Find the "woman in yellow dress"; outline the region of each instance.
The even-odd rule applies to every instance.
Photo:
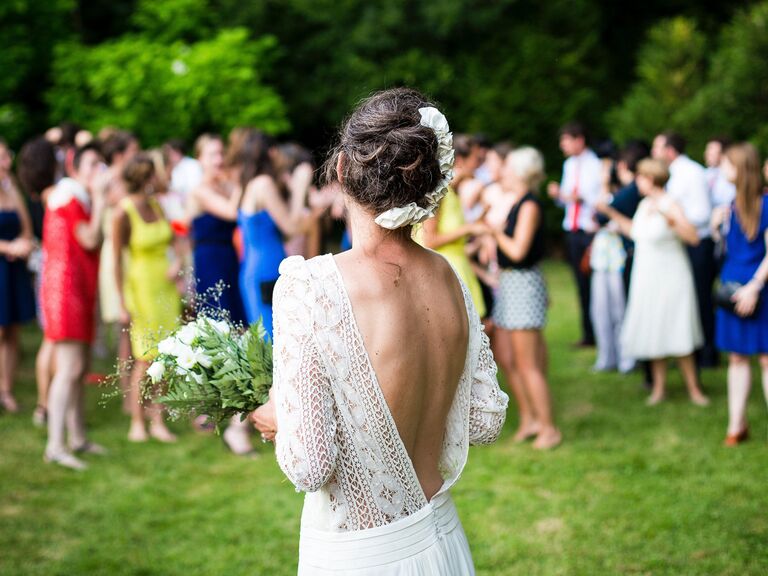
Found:
[[[479,165],[479,161],[475,156],[470,138],[457,134],[454,138],[455,161],[454,177],[448,192],[440,203],[436,217],[426,220],[416,234],[416,241],[423,245],[436,251],[445,257],[456,270],[468,288],[479,316],[483,319],[489,312],[486,308],[480,284],[467,255],[465,247],[469,236],[480,236],[489,232],[487,226],[479,221],[474,223],[466,223],[460,199],[455,190],[461,182],[472,175]]]
[[[113,221],[116,281],[120,303],[121,322],[130,323],[130,335],[134,364],[132,369],[130,390],[131,422],[129,441],[146,442],[150,436],[162,442],[173,442],[177,438],[166,428],[161,410],[157,407],[148,410],[150,418],[149,435],[145,425],[146,416],[140,389],[146,371],[156,352],[154,344],[162,334],[171,330],[178,324],[181,311],[181,300],[174,281],[179,271],[169,262],[168,250],[173,242],[173,231],[158,202],[152,196],[156,183],[155,167],[151,157],[140,153],[125,166],[123,176],[129,195],[118,204]],[[121,256],[125,250],[129,255],[127,266]]]

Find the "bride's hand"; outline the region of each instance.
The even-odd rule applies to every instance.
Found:
[[[260,432],[264,441],[273,441],[277,431],[277,426],[273,400],[270,394],[270,400],[256,410],[250,415],[250,419],[255,428]]]

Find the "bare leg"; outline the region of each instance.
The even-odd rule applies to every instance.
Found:
[[[148,438],[144,420],[145,416],[144,414],[143,399],[141,395],[141,381],[147,369],[147,363],[140,360],[135,360],[130,376],[130,388],[127,396],[131,417],[131,422],[128,440],[135,442],[146,442]]]
[[[13,395],[13,384],[17,360],[18,346],[18,326],[14,325],[10,325],[0,329],[0,404],[9,412],[13,413],[18,412],[18,405]]]
[[[54,346],[53,342],[44,337],[36,357],[35,368],[38,395],[37,406],[46,411],[48,403],[48,394],[53,372],[53,368]]]
[[[66,446],[65,437],[65,431],[67,415],[73,402],[73,396],[80,394],[76,389],[84,376],[85,370],[84,351],[88,349],[83,343],[71,342],[58,342],[54,344],[54,355],[57,369],[50,386],[49,397],[48,441],[46,446],[45,455],[46,459],[56,462],[68,467],[79,469],[86,468],[84,463],[71,455]]]
[[[546,379],[540,368],[541,356],[540,347],[542,339],[540,330],[516,330],[511,332],[511,337],[515,362],[527,395],[530,399],[540,427],[534,446],[539,449],[553,448],[561,442],[561,435],[554,423],[551,397]]]
[[[748,398],[751,386],[751,373],[749,357],[731,353],[729,357],[729,362],[727,375],[729,420],[727,434],[734,436],[740,434],[747,426],[746,411]]]
[[[768,354],[762,354],[758,356],[761,369],[762,376],[762,380],[764,395],[766,401],[768,404]]]
[[[537,434],[540,426],[537,422],[530,403],[525,391],[525,386],[516,368],[513,356],[512,331],[502,329],[497,326],[495,330],[494,338],[492,342],[494,355],[498,364],[501,368],[508,385],[514,396],[517,404],[519,416],[519,425],[514,437],[514,442],[521,442]]]
[[[223,435],[223,439],[232,452],[237,455],[247,455],[253,453],[253,447],[250,438],[250,428],[248,419],[241,421],[239,415],[236,415],[231,418],[230,423]]]
[[[650,361],[653,383],[652,393],[647,402],[648,405],[655,405],[663,401],[665,394],[667,370],[667,362],[665,358],[660,359],[654,359]]]
[[[120,385],[125,399],[123,407],[124,411],[131,414],[130,397],[130,393],[132,385],[132,370],[129,368],[132,350],[131,346],[129,326],[118,323],[117,326],[119,331],[118,336],[118,357],[120,377]]]
[[[703,393],[699,384],[699,377],[694,354],[678,358],[678,363],[683,375],[689,394],[691,401],[695,404],[701,406],[705,406],[709,404],[709,399]]]

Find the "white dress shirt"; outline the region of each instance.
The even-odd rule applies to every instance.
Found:
[[[602,166],[600,160],[592,150],[587,148],[580,155],[568,157],[564,164],[560,192],[560,202],[565,208],[565,216],[563,222],[563,229],[570,232],[580,230],[588,232],[595,232],[598,228],[595,218],[595,212],[594,208],[601,194]]]
[[[692,160],[687,155],[680,155],[669,165],[670,177],[666,189],[669,196],[681,206],[686,217],[696,228],[700,239],[710,237],[709,225],[712,211],[712,205],[707,184],[706,172],[703,166]]]
[[[179,196],[182,202],[185,202],[191,192],[199,185],[202,180],[202,169],[198,161],[189,157],[184,157],[174,168],[172,172],[170,187],[171,192]]]
[[[729,206],[735,198],[736,191],[735,184],[727,180],[723,174],[722,170],[718,167],[710,167],[706,169],[706,174],[712,206],[714,207]]]

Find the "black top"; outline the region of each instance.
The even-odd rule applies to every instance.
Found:
[[[498,263],[501,268],[524,269],[530,268],[536,265],[544,257],[544,233],[543,218],[540,219],[527,255],[522,260],[515,262],[508,258],[506,254],[499,248],[497,252]],[[537,207],[539,213],[543,215],[541,203],[537,197],[529,191],[523,198],[512,207],[509,213],[504,231],[505,235],[513,237],[515,230],[520,209],[525,202],[533,202]]]
[[[634,215],[642,198],[640,194],[635,181],[616,192],[610,204],[616,210],[623,215],[631,219]],[[602,226],[606,225],[610,219],[602,214],[597,214],[598,223]],[[633,247],[633,242],[625,236],[621,235],[626,250]]]

